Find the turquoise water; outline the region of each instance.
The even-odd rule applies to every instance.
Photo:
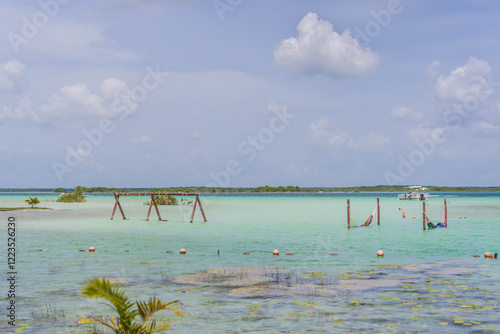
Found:
[[[422,230],[422,202],[397,201],[397,194],[348,194],[351,201],[351,213],[356,223],[363,223],[376,206],[376,198],[380,196],[381,226],[374,220],[369,228],[346,228],[346,194],[238,195],[200,196],[209,222],[204,223],[199,211],[190,225],[191,206],[161,207],[161,216],[169,221],[156,221],[153,209],[150,222],[145,221],[147,206],[142,205],[146,198],[130,197],[121,200],[127,219],[121,219],[119,212],[110,220],[114,200],[112,195],[90,195],[86,203],[55,203],[55,194],[39,193],[40,206],[54,208],[50,211],[22,211],[0,212],[5,242],[7,237],[7,217],[15,217],[17,225],[17,323],[30,325],[22,333],[83,333],[84,326],[77,326],[78,316],[109,312],[98,300],[84,299],[78,291],[87,279],[103,276],[121,281],[131,297],[148,298],[155,295],[165,300],[181,300],[187,315],[176,322],[170,331],[174,333],[309,332],[421,332],[456,333],[462,331],[499,332],[500,274],[497,260],[483,258],[484,251],[497,252],[500,232],[500,193],[439,194],[431,196],[427,202],[427,216],[437,223],[443,214],[443,197],[448,199],[448,229]],[[240,267],[266,268],[265,276],[271,282],[251,284],[238,274],[231,280],[192,282],[185,275],[205,273],[215,268],[236,268]],[[22,202],[28,194],[0,194],[0,207],[26,205]],[[272,274],[272,267],[288,270],[288,274]],[[82,252],[90,246],[96,247],[96,253]],[[386,255],[379,259],[375,252],[383,249]],[[2,292],[2,310],[6,305],[6,294]],[[180,247],[188,250],[186,255],[177,254]],[[272,256],[273,249],[280,249],[280,256]],[[3,321],[0,330],[10,329]],[[406,212],[408,218],[402,219],[402,211]],[[3,259],[8,258],[2,246]]]

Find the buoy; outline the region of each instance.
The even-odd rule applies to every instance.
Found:
[[[172,251],[166,251],[167,254],[172,254]]]
[[[485,252],[484,257],[487,258],[491,258],[492,256],[493,255],[489,252]]]
[[[335,256],[339,254],[336,253],[332,253],[329,255]]]
[[[130,252],[128,250],[124,250],[123,252]]]
[[[251,255],[247,252],[244,252],[243,255]]]
[[[180,254],[186,254],[186,250],[183,248],[181,249],[180,250]]]
[[[220,250],[218,248],[217,255],[220,255]]]
[[[292,253],[286,253],[287,256],[292,256],[294,254]]]
[[[89,247],[89,252],[94,252],[95,251],[95,247],[94,246],[90,246],[92,247]]]
[[[406,218],[406,214],[404,212],[403,214],[403,218]]]
[[[473,257],[478,258],[481,256],[476,254],[474,255],[473,256]]]
[[[380,256],[384,256],[384,252],[382,250],[378,250],[377,252],[377,256],[382,257]]]
[[[399,208],[399,210],[402,210],[402,208]]]
[[[278,256],[279,254],[279,250],[275,249],[274,251],[273,249],[273,255],[274,255]]]
[[[415,216],[411,217],[414,219],[417,217]]]

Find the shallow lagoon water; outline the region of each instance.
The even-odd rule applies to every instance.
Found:
[[[118,213],[110,220],[114,200],[112,195],[90,195],[87,202],[74,204],[56,203],[54,194],[36,194],[44,206],[55,210],[0,212],[5,232],[8,216],[14,216],[17,222],[18,324],[28,324],[23,333],[81,333],[86,328],[76,325],[79,316],[108,311],[98,300],[82,298],[78,291],[87,279],[104,276],[121,282],[131,297],[148,298],[155,295],[165,300],[181,300],[188,314],[174,323],[171,333],[308,332],[422,332],[456,333],[462,331],[499,332],[500,275],[497,261],[482,258],[484,251],[497,252],[500,233],[500,193],[474,193],[436,194],[427,200],[427,216],[437,223],[443,214],[443,197],[448,199],[448,229],[422,230],[422,202],[398,201],[396,194],[359,194],[201,195],[208,222],[204,223],[198,211],[193,224],[189,223],[191,206],[160,207],[162,216],[167,222],[155,220],[154,210],[149,222],[145,221],[147,206],[142,205],[146,198],[132,197],[121,200],[127,219],[123,220]],[[351,213],[357,223],[362,223],[372,212],[380,196],[381,226],[376,226],[376,218],[369,228],[346,228],[346,198],[351,198]],[[0,206],[22,206],[27,194],[0,194]],[[210,279],[196,280],[194,274],[213,273],[217,267],[220,271]],[[247,274],[249,269],[260,273],[260,280]],[[377,249],[383,249],[386,255],[381,259],[376,256]],[[55,318],[42,314],[48,307]],[[273,248],[281,251],[279,258],[272,255]],[[177,254],[180,247],[188,250],[186,255]],[[95,253],[87,252],[89,245],[97,248]],[[408,218],[403,219],[400,207],[406,212]],[[9,329],[2,321],[2,331]],[[480,254],[481,258],[473,258],[472,254]],[[3,297],[2,310],[7,300]]]

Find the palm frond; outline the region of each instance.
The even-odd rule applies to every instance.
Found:
[[[160,300],[155,297],[153,297],[146,301],[137,301],[137,307],[138,313],[142,321],[141,327],[148,333],[159,330],[159,328],[154,329],[161,324],[161,328],[166,328],[170,327],[168,321],[164,321],[157,323],[157,321],[150,318],[155,314],[162,311],[170,311],[180,316],[184,315],[182,311],[178,307],[182,305],[179,301],[174,301],[166,303]]]
[[[129,301],[124,292],[120,287],[122,285],[115,283],[111,283],[108,279],[102,278],[97,278],[86,282],[86,285],[81,290],[81,294],[86,296],[89,298],[103,298],[109,301],[111,305],[117,312],[119,316],[120,322],[122,324],[126,327],[132,323],[137,314],[137,310],[131,310],[135,303]]]
[[[117,326],[115,325],[113,317],[112,318],[108,320],[103,317],[92,316],[88,318],[86,317],[81,316],[81,318],[78,322],[78,324],[93,324],[102,325],[107,327],[111,329],[116,333],[119,333],[118,330]]]

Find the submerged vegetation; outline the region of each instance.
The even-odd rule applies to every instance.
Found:
[[[59,198],[58,197],[57,202],[71,203],[80,202],[84,202],[86,201],[85,196],[84,194],[86,190],[85,187],[79,186],[77,186],[73,191],[73,192],[61,194]]]
[[[180,309],[181,305],[179,301],[165,302],[155,297],[151,297],[146,301],[138,301],[132,302],[125,294],[124,290],[120,288],[120,284],[112,283],[107,278],[98,278],[86,282],[84,286],[81,290],[81,294],[89,298],[102,298],[108,301],[107,305],[117,313],[119,317],[106,317],[102,315],[96,316],[82,317],[78,324],[99,325],[110,328],[114,333],[125,334],[141,334],[161,332],[169,329],[171,325],[169,320],[160,321],[152,317],[157,313],[164,311],[170,311],[182,317],[183,313]],[[99,331],[93,327],[93,333],[104,333],[104,331]]]

